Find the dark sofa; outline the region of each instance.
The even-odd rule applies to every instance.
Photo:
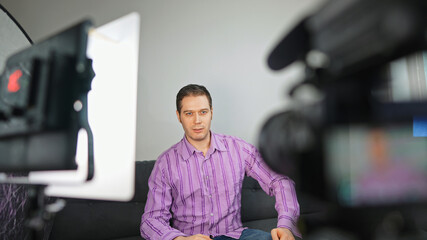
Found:
[[[64,209],[56,215],[51,226],[50,233],[47,239],[54,240],[104,240],[108,239],[123,240],[141,239],[139,231],[140,220],[145,206],[148,189],[147,182],[155,161],[136,161],[135,195],[131,201],[127,202],[122,202],[76,199],[66,199],[67,203]],[[242,207],[241,212],[243,224],[249,227],[269,231],[276,226],[277,220],[277,214],[274,207],[275,199],[264,193],[257,182],[253,178],[246,177],[243,184],[242,197]]]

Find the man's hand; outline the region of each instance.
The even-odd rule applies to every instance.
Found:
[[[198,235],[194,235],[186,237],[180,236],[173,239],[175,240],[213,240],[208,236],[200,234],[196,234]]]
[[[295,239],[292,233],[289,229],[285,228],[276,228],[271,230],[272,240],[295,240]]]

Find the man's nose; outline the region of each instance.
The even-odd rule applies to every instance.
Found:
[[[199,114],[195,114],[195,121],[196,123],[200,123],[201,121],[201,116]]]

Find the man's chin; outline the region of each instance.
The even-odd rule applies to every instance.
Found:
[[[190,138],[195,141],[202,141],[206,139],[208,135],[209,134],[204,133],[200,133],[198,134],[194,134],[190,135]]]
[[[191,138],[195,141],[202,141],[206,139],[206,136],[196,136]]]

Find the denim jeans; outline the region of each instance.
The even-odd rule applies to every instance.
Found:
[[[242,233],[242,234],[238,240],[272,240],[271,233],[255,229],[245,229]],[[237,240],[235,239],[230,237],[224,236],[218,236],[213,239],[215,240]]]

